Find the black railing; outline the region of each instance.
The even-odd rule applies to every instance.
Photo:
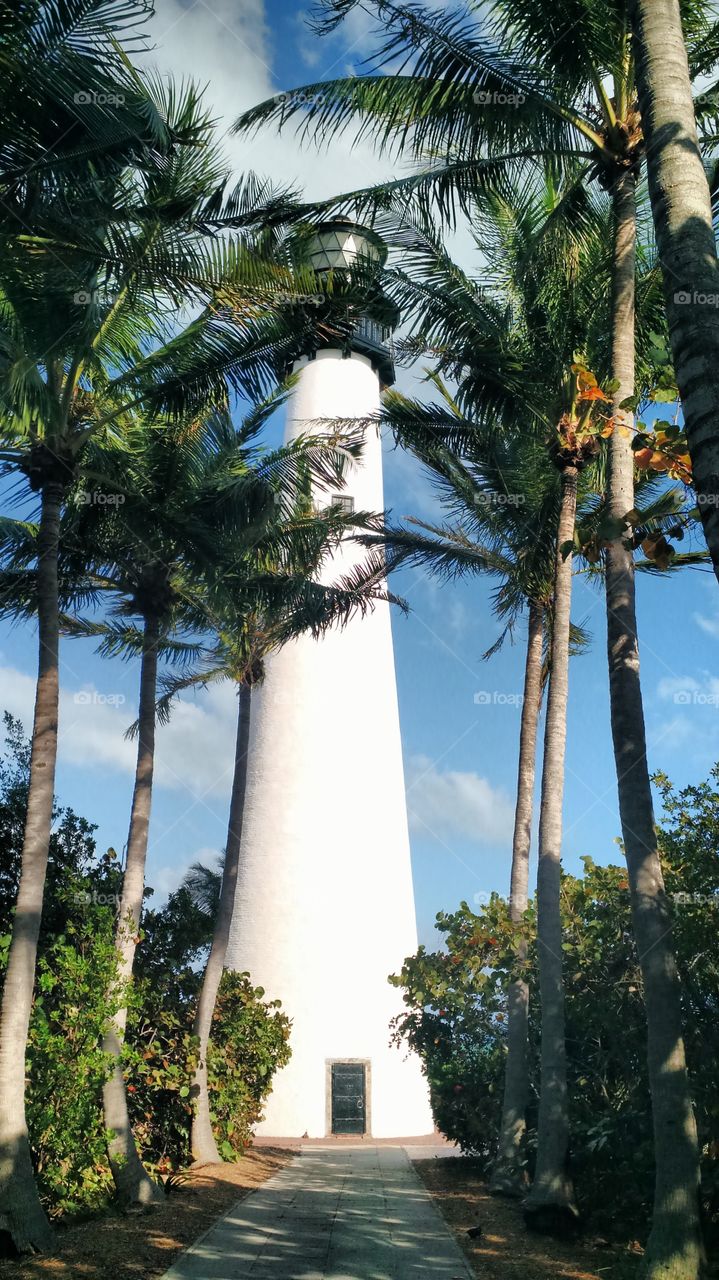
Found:
[[[394,382],[394,356],[392,340],[392,329],[367,316],[361,316],[353,327],[350,342],[352,348],[370,357],[375,365],[383,383],[389,385]]]
[[[286,369],[291,369],[294,361],[302,354],[313,360],[317,351],[329,347],[341,348],[348,356],[352,350],[360,353],[370,360],[384,386],[392,385],[395,379],[394,362],[394,349],[392,339],[393,328],[389,325],[383,324],[367,315],[362,315],[354,321],[350,321],[342,336],[317,333],[315,337],[307,339],[305,345],[295,353],[290,354],[286,349]]]
[[[391,344],[391,329],[387,326],[383,325],[367,316],[361,316],[354,328],[354,336],[379,349],[389,348]]]

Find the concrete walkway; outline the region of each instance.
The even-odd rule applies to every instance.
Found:
[[[162,1280],[431,1280],[472,1280],[468,1264],[415,1172],[405,1151],[399,1146],[307,1151],[235,1206],[166,1272]]]

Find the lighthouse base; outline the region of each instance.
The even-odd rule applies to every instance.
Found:
[[[309,1046],[304,1050],[293,1035],[294,1047],[292,1061],[277,1073],[272,1092],[265,1105],[265,1117],[255,1130],[262,1138],[321,1139],[377,1139],[426,1137],[434,1132],[434,1124],[428,1098],[428,1089],[417,1056],[385,1044],[377,1047],[376,1054],[362,1056],[345,1052],[347,1045],[337,1045],[325,1056]]]

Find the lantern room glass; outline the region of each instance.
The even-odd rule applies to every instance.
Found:
[[[359,259],[380,263],[384,256],[379,245],[372,234],[353,224],[330,223],[318,227],[308,246],[309,263],[316,272],[349,268]]]

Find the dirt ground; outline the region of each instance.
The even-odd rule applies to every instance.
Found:
[[[19,1262],[0,1260],[0,1280],[150,1280],[163,1274],[181,1251],[199,1237],[228,1209],[294,1158],[296,1151],[263,1146],[249,1150],[240,1163],[203,1167],[189,1171],[182,1182],[169,1194],[166,1206],[151,1213],[126,1215],[114,1212],[58,1230],[55,1252]],[[463,1248],[477,1276],[484,1280],[633,1280],[641,1251],[638,1245],[617,1246],[589,1235],[566,1243],[526,1231],[518,1203],[488,1196],[486,1184],[472,1161],[461,1159],[424,1159],[413,1164]],[[467,1236],[467,1229],[480,1225],[482,1235],[474,1241]]]
[[[207,1230],[218,1217],[286,1164],[295,1153],[265,1147],[260,1150],[250,1150],[238,1164],[208,1165],[188,1172],[184,1181],[169,1194],[166,1205],[148,1214],[125,1215],[113,1213],[58,1230],[56,1253],[22,1261],[0,1261],[0,1280],[145,1280],[162,1275],[181,1251]]]
[[[635,1273],[640,1246],[618,1247],[591,1237],[562,1242],[526,1231],[518,1202],[493,1197],[488,1194],[486,1184],[470,1161],[459,1158],[415,1162],[415,1167],[445,1218],[456,1234],[477,1276],[485,1280],[622,1280],[628,1280]],[[480,1225],[483,1233],[476,1241],[467,1237],[467,1229]]]

